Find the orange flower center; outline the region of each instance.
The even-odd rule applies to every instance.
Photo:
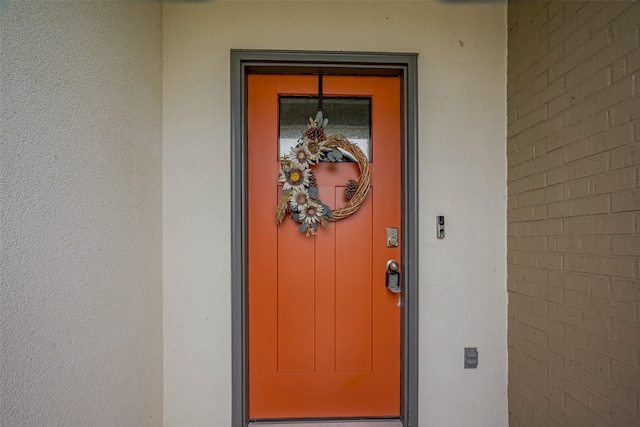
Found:
[[[297,172],[292,172],[290,176],[292,182],[296,182],[300,180],[300,174]]]

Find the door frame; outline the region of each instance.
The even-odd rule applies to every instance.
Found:
[[[417,54],[397,53],[334,52],[262,50],[231,50],[231,275],[232,338],[232,427],[248,427],[248,358],[247,251],[247,128],[246,123],[247,93],[246,76],[251,73],[292,74],[323,74],[399,76],[401,80],[402,142],[402,231],[401,240],[403,264],[403,303],[401,317],[401,411],[400,420],[404,427],[414,427],[418,425],[418,239],[418,163],[417,118],[418,91],[417,82]]]

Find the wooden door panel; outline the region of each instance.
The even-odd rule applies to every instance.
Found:
[[[373,187],[364,203],[355,215],[335,223],[336,234],[335,257],[336,261],[335,294],[335,343],[336,371],[372,371],[372,261],[371,256],[372,207]],[[337,191],[339,195],[344,194],[344,187],[339,187]],[[353,242],[358,242],[355,248]]]
[[[373,157],[370,166],[372,179],[370,193],[358,212],[346,219],[331,223],[328,229],[320,228],[315,237],[307,237],[298,231],[299,224],[287,217],[279,227],[274,223],[275,207],[283,189],[278,182],[278,95],[313,95],[317,94],[317,76],[248,75],[248,188],[249,410],[251,419],[398,416],[400,408],[400,311],[397,295],[385,289],[385,262],[391,258],[400,259],[400,249],[386,247],[386,227],[400,227],[400,83],[398,78],[356,77],[324,77],[324,95],[371,96]],[[350,163],[324,163],[312,167],[319,183],[320,198],[333,209],[344,206],[344,186],[347,181],[359,177],[357,165]],[[301,131],[307,119],[301,118]],[[331,123],[326,131],[331,134]]]

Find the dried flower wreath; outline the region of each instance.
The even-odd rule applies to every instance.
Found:
[[[310,118],[308,127],[299,140],[297,145],[291,149],[291,155],[285,157],[281,163],[279,174],[279,182],[283,182],[283,194],[277,205],[276,224],[281,224],[288,210],[295,221],[300,223],[299,231],[305,233],[307,237],[315,234],[319,224],[327,228],[329,222],[346,218],[355,213],[365,200],[369,190],[370,182],[369,163],[363,152],[354,144],[342,135],[334,135],[327,137],[324,129],[328,122],[320,110],[314,119]],[[318,198],[318,185],[311,167],[326,157],[331,163],[343,160],[343,154],[340,149],[352,155],[358,163],[360,174],[358,180],[351,180],[346,184],[345,195],[347,203],[344,207],[333,211]]]

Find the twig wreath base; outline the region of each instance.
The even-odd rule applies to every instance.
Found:
[[[310,125],[298,144],[292,150],[293,160],[286,157],[281,164],[279,181],[284,183],[283,193],[277,205],[276,214],[276,224],[281,224],[287,211],[295,221],[301,223],[299,231],[305,233],[307,237],[315,234],[319,224],[326,228],[332,222],[347,218],[356,212],[366,199],[370,186],[370,175],[368,159],[359,147],[351,142],[345,137],[339,134],[325,137],[323,128],[329,120],[323,118],[320,111],[314,120],[310,118]],[[332,210],[318,198],[318,184],[310,167],[325,157],[330,161],[339,161],[343,154],[337,149],[343,150],[353,156],[358,164],[360,175],[355,183],[351,180],[347,187],[357,184],[356,190],[352,189],[345,194],[348,201],[344,207]]]

